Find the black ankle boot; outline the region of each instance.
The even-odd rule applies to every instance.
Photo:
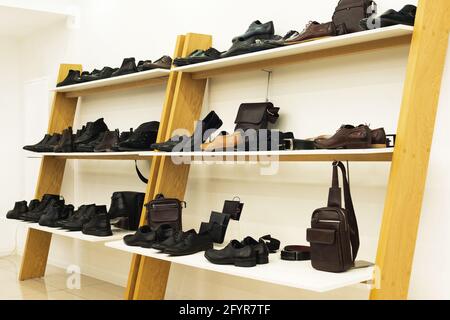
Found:
[[[129,74],[133,73],[138,72],[137,67],[135,62],[135,58],[134,57],[132,58],[125,58],[121,66],[118,70],[114,71],[111,76],[114,77]]]
[[[102,205],[103,206],[95,206],[95,213],[93,217],[92,217],[90,221],[83,225],[82,232],[84,234],[102,237],[112,236],[111,224],[110,223],[110,218],[107,212],[106,206]]]
[[[133,128],[130,128],[130,131],[124,131],[120,133],[119,139],[117,143],[113,144],[112,148],[111,146],[112,151],[119,151],[119,144],[127,140],[133,133]]]
[[[67,153],[72,152],[74,151],[73,144],[74,146],[72,129],[70,126],[69,128],[64,130],[62,134],[61,138],[58,144],[54,147],[54,152],[61,153]]]
[[[108,214],[112,220],[118,220],[113,226],[123,229],[136,231],[138,229],[140,221],[140,217],[142,212],[145,195],[144,193],[134,192],[115,192],[111,198],[111,203],[110,208]]]
[[[80,82],[81,76],[81,75],[80,71],[76,70],[69,70],[68,76],[61,82],[57,84],[57,87],[65,86],[70,85],[76,84]]]
[[[57,221],[66,219],[73,214],[74,209],[73,205],[55,205],[57,206],[52,206],[45,214],[40,217],[39,221],[39,225],[44,226],[55,228],[58,227],[57,222]]]
[[[128,139],[120,143],[119,144],[119,151],[148,151],[152,150],[151,145],[155,143],[158,134],[159,126],[159,121],[153,121],[151,122],[143,123],[132,133]]]
[[[86,125],[85,129],[80,135],[80,136],[75,139],[74,143],[76,146],[79,145],[84,145],[89,143],[98,138],[99,134],[103,132],[108,131],[108,128],[103,119],[102,117],[94,122],[88,122]]]
[[[33,221],[35,215],[39,215],[38,216],[42,215],[45,210],[53,200],[60,200],[60,195],[45,194],[40,202],[36,202],[34,199],[30,204],[29,209],[29,211],[25,213],[20,216],[20,220],[29,221]],[[33,208],[31,208],[32,206],[33,204]]]
[[[7,212],[6,218],[9,219],[20,219],[21,216],[29,211],[29,209],[27,205],[27,201],[19,201],[21,202],[16,202],[14,208],[11,210]]]

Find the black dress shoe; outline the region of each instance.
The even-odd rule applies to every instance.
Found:
[[[73,216],[64,223],[62,227],[70,231],[82,231],[83,225],[90,221],[95,215],[96,213],[96,206],[97,205],[93,204],[92,205],[88,205],[82,206],[75,212]]]
[[[210,249],[205,252],[205,256],[207,260],[214,264],[226,265],[229,264],[234,265],[240,267],[252,267],[256,266],[257,262],[256,254],[254,248],[250,245],[244,245],[236,240],[232,240],[224,249],[218,250],[214,249]]]
[[[119,130],[117,129],[114,131],[107,131],[103,133],[102,138],[99,143],[95,146],[94,151],[95,152],[113,152],[112,147],[114,145],[118,143],[120,135],[119,134]]]
[[[42,212],[48,207],[52,200],[60,200],[60,195],[45,194],[42,199],[38,204],[36,201],[33,209],[31,209],[31,202],[29,207],[29,211],[25,213],[20,216],[20,220],[29,221],[33,221],[33,216],[39,214],[39,218]]]
[[[137,68],[139,69],[139,71],[147,71],[155,69],[170,69],[172,64],[172,58],[169,56],[163,56],[157,60],[153,62],[152,63],[149,59],[148,61],[143,61],[141,66]]]
[[[65,86],[80,83],[81,76],[80,71],[76,70],[69,70],[69,72],[66,78],[61,82],[57,84],[57,87]]]
[[[119,151],[148,151],[152,150],[151,145],[155,143],[158,134],[159,126],[159,121],[153,121],[142,124],[132,133],[128,139],[120,143],[119,144]]]
[[[122,229],[135,231],[138,229],[139,225],[145,197],[145,193],[135,192],[114,192],[111,198],[111,204],[108,213],[112,221],[113,220],[117,220],[114,224],[114,226]]]
[[[185,232],[181,231],[179,231],[174,234],[170,237],[162,241],[154,242],[152,248],[164,252],[166,248],[175,246],[175,245],[179,243],[187,237],[187,235],[192,234],[190,233],[195,233],[197,232],[193,229],[192,229]]]
[[[8,219],[14,219],[19,220],[21,216],[29,211],[28,204],[27,206],[27,201],[19,201],[21,202],[16,202],[13,209],[7,212],[6,217]]]
[[[123,239],[126,245],[131,246],[137,246],[145,248],[151,248],[155,242],[161,242],[165,240],[173,235],[174,231],[170,225],[163,225],[159,226],[156,230],[152,230],[148,225],[146,225],[139,228],[134,235],[126,235]]]
[[[120,76],[124,75],[138,72],[137,67],[135,62],[135,58],[125,58],[120,68],[112,73],[112,77]]]
[[[232,39],[232,42],[243,41],[256,36],[267,35],[274,35],[274,25],[272,21],[262,24],[259,20],[255,20],[257,21],[252,22],[245,33]]]
[[[198,50],[200,49],[195,50],[186,57],[184,58],[176,58],[174,61],[174,65],[178,66],[182,66],[199,63],[216,60],[216,59],[220,59],[221,57],[222,52],[220,52],[216,49],[211,47],[212,48],[210,48],[206,50]]]
[[[72,128],[70,127],[64,130],[63,131],[61,137],[58,143],[54,148],[54,152],[59,153],[69,153],[74,151],[74,144]]]
[[[120,143],[125,141],[132,135],[133,131],[132,127],[131,129],[130,127],[130,131],[122,131],[119,136],[119,141],[112,146],[111,148],[113,152],[119,151],[119,145]]]
[[[51,209],[52,211],[52,207],[60,207],[64,208],[65,202],[62,198],[62,200],[58,199],[51,199],[47,204],[43,210],[37,210],[31,211],[25,215],[26,219],[24,220],[26,221],[38,223],[43,215],[45,215],[50,212]]]
[[[57,133],[56,133],[52,135],[46,134],[43,140],[42,140],[38,143],[34,145],[32,145],[24,146],[23,149],[26,150],[36,152],[52,152],[54,151],[54,147],[58,144],[61,137],[61,135]]]
[[[95,70],[91,73],[86,75],[82,75],[81,77],[81,81],[83,82],[87,82],[100,80],[109,78],[111,77],[113,72],[114,72],[114,69],[110,67],[105,67],[101,70]]]
[[[88,122],[84,131],[79,137],[75,139],[74,144],[76,145],[87,144],[98,138],[99,134],[103,132],[108,131],[108,128],[103,119],[102,117],[94,122]]]
[[[373,29],[379,26],[380,28],[392,26],[401,24],[403,25],[414,26],[415,22],[417,7],[413,5],[406,5],[398,12],[392,9],[387,11],[375,19],[376,22],[379,22],[379,25],[371,25],[368,23],[374,19],[372,18],[368,18],[360,20],[360,25],[364,30],[368,30]]]
[[[79,152],[95,152],[95,148],[101,143],[105,136],[106,132],[101,132],[97,137],[96,139],[85,144],[80,144],[76,145],[76,151]]]
[[[213,248],[213,241],[208,232],[199,234],[195,233],[191,233],[186,236],[182,241],[172,246],[166,248],[163,252],[175,256],[181,256],[194,254],[199,252],[208,250]]]
[[[109,216],[107,212],[106,206],[102,205],[103,206],[95,206],[95,214],[90,221],[84,224],[82,228],[82,233],[88,235],[103,237],[112,236],[113,234],[111,229],[111,225]]]
[[[211,111],[202,121],[198,121],[195,128],[194,133],[191,137],[182,136],[178,136],[171,139],[165,142],[161,143],[156,143],[151,146],[151,148],[157,150],[165,152],[196,151],[201,151],[201,145],[218,129],[222,126],[223,122],[214,111]]]
[[[58,223],[58,221],[66,219],[73,214],[74,209],[73,205],[52,205],[46,212],[46,213],[41,216],[39,220],[39,225],[54,228],[58,227],[57,221]]]

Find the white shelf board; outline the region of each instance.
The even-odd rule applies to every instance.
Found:
[[[62,153],[47,152],[43,153],[39,153],[26,151],[26,158],[41,158],[45,156],[57,157],[68,158],[88,158],[99,159],[104,158],[125,157],[139,157],[141,152],[84,152]]]
[[[230,151],[208,152],[158,152],[154,151],[140,152],[140,157],[166,156],[191,158],[194,160],[218,160],[223,159],[224,161],[229,160],[233,161],[240,158],[259,158],[269,161],[276,161],[278,156],[284,160],[290,158],[300,159],[303,157],[306,159],[313,159],[317,156],[317,159],[326,158],[331,158],[335,156],[340,159],[348,157],[350,159],[360,157],[360,156],[367,157],[367,159],[380,157],[387,158],[393,157],[392,156],[394,148],[373,148],[369,149],[353,149],[325,150],[318,149],[316,150],[270,151]]]
[[[84,83],[52,88],[51,91],[58,92],[69,92],[85,90],[103,87],[122,84],[163,77],[168,76],[171,70],[161,69],[153,69],[155,70],[144,71],[126,75],[88,82]]]
[[[398,37],[412,34],[413,27],[402,25],[398,25],[389,27],[360,32],[339,36],[320,39],[313,41],[268,50],[215,60],[207,62],[179,67],[174,68],[172,71],[193,73],[234,66],[271,59],[290,56],[305,53],[340,47],[385,39]]]
[[[226,274],[295,288],[319,292],[325,292],[371,280],[373,279],[373,267],[369,267],[360,269],[354,269],[344,273],[331,273],[318,271],[312,268],[309,261],[287,261],[281,260],[279,253],[270,255],[270,260],[269,264],[256,266],[251,268],[242,268],[229,265],[216,265],[209,262],[204,256],[204,251],[193,255],[178,257],[171,257],[156,250],[128,246],[121,240],[119,241],[109,242],[105,243],[106,246],[112,248],[122,251],[128,252],[192,267]]]
[[[112,227],[113,236],[105,237],[100,237],[88,235],[83,234],[81,231],[76,232],[72,232],[62,229],[45,227],[35,223],[20,220],[8,219],[7,220],[6,216],[1,216],[0,221],[7,223],[24,226],[30,228],[47,232],[57,235],[80,240],[90,242],[100,243],[114,241],[121,239],[128,234],[132,234],[135,232]]]

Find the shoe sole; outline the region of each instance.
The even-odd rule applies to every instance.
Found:
[[[180,253],[176,252],[174,252],[169,249],[164,250],[164,253],[168,254],[172,256],[183,256],[195,254],[199,252],[205,251],[211,249],[213,249],[213,245],[211,242],[211,244],[202,248],[197,250],[193,250],[185,252]]]
[[[83,234],[88,235],[100,237],[105,237],[112,236],[113,234],[112,232],[108,231],[92,232],[88,232],[82,231]]]

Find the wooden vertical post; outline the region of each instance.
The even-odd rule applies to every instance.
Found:
[[[48,257],[52,234],[46,232],[29,228],[19,277],[20,281],[44,276]],[[66,160],[53,157],[44,157],[42,160],[35,197],[40,200],[44,194],[59,194],[61,188],[65,167]],[[48,129],[48,133],[59,133],[68,127],[73,125],[78,98],[68,98],[62,93],[55,93],[52,105],[52,109]],[[57,81],[59,82],[65,79],[68,74],[69,70],[82,70],[82,65],[62,64],[60,67]]]
[[[190,74],[176,73],[172,72],[171,77],[175,82],[173,94],[166,102],[171,101],[171,105],[167,103],[163,112],[163,117],[169,115],[167,122],[167,129],[163,140],[169,139],[175,129],[182,128],[193,131],[195,121],[199,119],[201,112],[206,84],[206,80],[193,80]],[[140,299],[150,299],[159,300],[164,298],[167,283],[170,269],[170,262],[144,257],[133,258],[132,269],[130,273],[127,291],[127,298]],[[149,200],[159,193],[163,193],[167,197],[172,197],[183,199],[187,183],[189,169],[189,165],[177,165],[173,164],[170,156],[160,158],[160,160],[155,187],[152,193],[147,193],[147,199]],[[179,56],[186,56],[196,49],[206,49],[210,47],[212,42],[212,37],[207,35],[195,34],[188,34],[185,36],[183,49]],[[139,264],[137,272],[136,271],[137,264]],[[169,88],[166,94],[169,95]]]
[[[402,105],[398,126],[398,134],[392,164],[377,254],[376,264],[380,269],[381,277],[380,288],[371,290],[370,299],[406,299],[408,295],[409,284],[426,179],[442,79],[448,45],[450,22],[450,0],[420,0],[409,58]]]

